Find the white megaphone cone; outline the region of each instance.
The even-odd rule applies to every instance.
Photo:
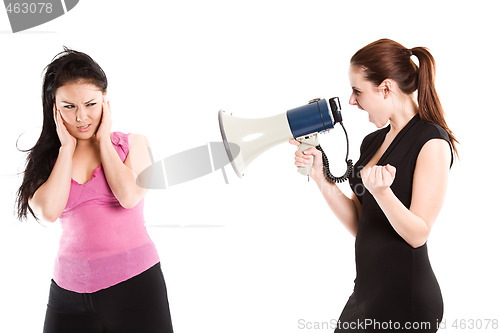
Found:
[[[226,114],[222,109],[219,113],[219,121],[222,138],[230,161],[236,173],[239,177],[243,176],[249,163],[264,151],[293,137],[288,124],[287,118],[285,113],[268,118],[254,119],[239,118]],[[232,143],[239,147],[239,152],[234,152],[229,143]]]

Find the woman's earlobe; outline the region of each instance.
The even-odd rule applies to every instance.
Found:
[[[384,96],[384,99],[388,98],[390,94],[392,86],[392,84],[390,80],[387,79],[383,81],[379,87],[381,88]]]
[[[386,87],[384,90],[384,98],[386,99],[390,96],[389,92],[390,94],[390,89]]]

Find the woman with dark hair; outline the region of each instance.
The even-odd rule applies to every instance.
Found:
[[[336,332],[386,332],[395,331],[436,332],[443,315],[443,303],[439,285],[429,262],[426,241],[444,201],[449,170],[452,163],[457,141],[445,122],[443,110],[434,86],[435,62],[429,51],[422,47],[408,49],[392,40],[382,39],[363,47],[352,56],[349,72],[352,90],[349,103],[368,113],[369,120],[380,129],[366,136],[361,145],[360,156],[349,179],[353,195],[349,197],[343,194],[337,186],[327,181],[323,174],[322,153],[313,148],[295,154],[295,165],[302,167],[310,164],[310,155],[314,156],[311,174],[331,209],[351,234],[355,236],[356,279],[354,289],[339,319]],[[418,59],[418,66],[412,61],[412,55]],[[415,102],[414,91],[418,95]],[[293,139],[291,144],[298,145]]]
[[[56,259],[43,332],[173,332],[165,283],[156,249],[144,226],[143,203],[146,190],[136,185],[136,176],[151,164],[148,141],[143,135],[111,132],[110,106],[106,98],[107,78],[100,66],[86,54],[65,48],[46,68],[43,85],[43,127],[39,140],[29,152],[23,181],[18,191],[18,218],[25,219],[29,211],[36,219],[41,218],[50,222],[60,219],[62,230],[59,251]]]

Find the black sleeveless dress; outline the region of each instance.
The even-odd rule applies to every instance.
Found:
[[[443,315],[443,303],[440,288],[429,262],[426,244],[415,249],[404,241],[393,228],[373,197],[363,185],[359,172],[370,160],[382,144],[386,135],[390,129],[390,125],[366,136],[362,143],[360,157],[349,180],[352,189],[363,206],[355,242],[356,277],[354,290],[340,316],[335,332],[435,332]],[[377,165],[391,164],[397,168],[396,177],[391,188],[400,201],[409,209],[411,203],[413,175],[418,155],[426,141],[437,138],[450,142],[447,132],[440,126],[425,122],[416,114],[397,135],[380,159]]]

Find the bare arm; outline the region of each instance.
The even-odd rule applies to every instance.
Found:
[[[414,173],[411,205],[409,209],[405,207],[388,186],[385,186],[394,179],[395,173],[391,174],[388,168],[380,166],[361,172],[364,184],[374,197],[396,232],[409,244],[415,248],[424,244],[437,217],[444,201],[448,179],[449,167],[451,160],[449,144],[445,141],[440,139],[434,139],[427,142],[423,147],[418,157]]]
[[[101,160],[108,184],[117,199],[124,208],[132,208],[143,199],[148,190],[137,185],[136,181],[137,175],[152,164],[149,154],[149,144],[147,138],[138,134],[130,134],[129,139],[129,152],[126,159],[123,163],[110,140],[102,140],[100,144],[100,150]]]
[[[303,167],[310,164],[310,155],[314,156],[313,166],[311,170],[310,176],[316,183],[330,208],[341,222],[353,236],[356,236],[358,227],[359,215],[361,208],[361,204],[353,193],[352,198],[347,197],[338,187],[338,186],[327,181],[323,174],[323,165],[321,152],[314,148],[309,148],[303,152],[299,151],[296,151],[295,156],[295,165],[299,167]],[[299,145],[298,141],[292,140],[289,142],[294,145]]]
[[[71,184],[72,158],[76,145],[76,139],[69,134],[63,122],[59,111],[54,110],[57,133],[61,142],[61,145],[57,159],[49,177],[35,192],[28,202],[32,210],[44,220],[49,222],[53,222],[60,216],[66,205],[69,195]]]
[[[354,193],[351,198],[347,197],[338,187],[338,186],[327,181],[324,176],[320,178],[313,178],[317,184],[328,205],[338,219],[354,237],[356,237],[359,221],[359,214],[361,205]]]
[[[143,135],[133,134],[129,134],[129,152],[126,160],[122,162],[112,143],[110,138],[111,122],[111,112],[109,102],[103,96],[103,108],[101,122],[95,137],[99,143],[101,161],[108,185],[119,202],[124,208],[132,208],[144,198],[147,191],[148,190],[137,185],[136,178],[143,170],[152,164],[149,153],[149,144],[147,139]]]

